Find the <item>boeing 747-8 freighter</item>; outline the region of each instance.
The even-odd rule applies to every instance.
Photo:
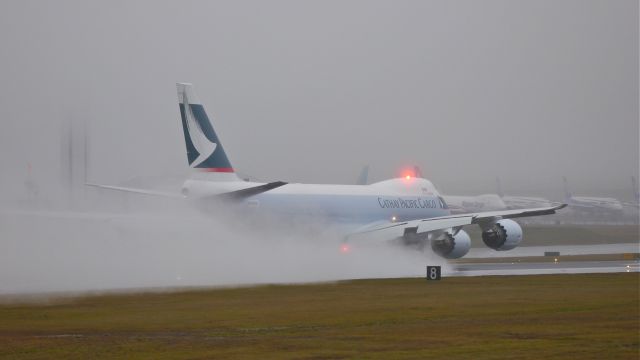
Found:
[[[284,217],[288,222],[311,218],[322,219],[325,224],[339,228],[345,244],[355,238],[365,238],[375,234],[375,239],[398,240],[431,248],[437,254],[446,258],[460,258],[470,250],[471,240],[462,227],[476,223],[482,230],[482,239],[487,246],[498,251],[514,249],[522,240],[522,229],[512,218],[552,214],[566,205],[513,210],[503,210],[453,215],[438,191],[428,179],[409,175],[366,185],[297,184],[278,181],[262,183],[244,181],[237,176],[224,148],[191,84],[178,83],[177,87],[181,119],[189,166],[194,170],[193,176],[184,182],[180,196],[191,199],[210,208],[222,207],[227,212],[239,217],[263,213],[275,218]],[[154,191],[102,185],[97,185],[104,188],[150,194]]]

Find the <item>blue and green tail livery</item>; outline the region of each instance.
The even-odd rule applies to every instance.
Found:
[[[214,129],[201,102],[196,97],[192,85],[187,83],[178,83],[177,88],[180,112],[187,153],[188,163],[192,168],[207,172],[211,172],[234,173],[234,170]]]

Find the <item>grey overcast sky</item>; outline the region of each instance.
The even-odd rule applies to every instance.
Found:
[[[363,164],[370,164],[373,181],[391,177],[402,167],[416,163],[446,193],[494,192],[495,176],[500,176],[507,191],[561,190],[561,176],[566,175],[576,190],[600,194],[613,189],[630,190],[630,176],[639,172],[638,1],[230,1],[44,1],[2,0],[0,4],[0,180],[4,192],[22,186],[29,162],[38,181],[55,183],[60,177],[60,126],[71,119],[89,122],[91,182],[117,183],[138,175],[182,174],[187,168],[174,82],[193,82],[236,169],[265,180],[353,184]]]

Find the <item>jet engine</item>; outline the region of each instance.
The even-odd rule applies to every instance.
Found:
[[[469,236],[465,231],[461,230],[454,235],[448,232],[446,232],[436,239],[431,241],[432,250],[437,254],[448,259],[456,259],[462,257],[467,254],[471,246],[471,241]]]
[[[482,236],[483,242],[490,248],[499,251],[503,251],[510,250],[518,246],[522,240],[523,234],[522,229],[519,224],[512,220],[504,219],[496,222],[492,223],[483,229]]]

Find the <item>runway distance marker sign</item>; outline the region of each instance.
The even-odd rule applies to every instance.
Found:
[[[426,279],[427,281],[434,280],[441,280],[441,266],[427,266],[426,269],[427,273],[426,274]]]

